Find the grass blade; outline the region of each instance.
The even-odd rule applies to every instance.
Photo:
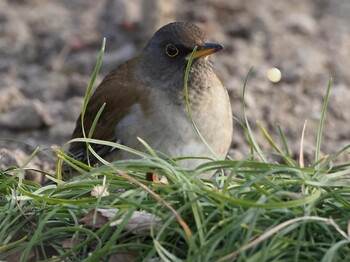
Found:
[[[322,108],[319,126],[318,129],[316,144],[315,155],[315,162],[319,161],[320,160],[321,150],[322,137],[324,126],[325,116],[328,104],[330,93],[330,92],[332,85],[332,79],[330,79],[328,85],[325,97],[324,98],[324,102]],[[320,165],[316,165],[315,169],[316,167],[317,171],[320,167]]]

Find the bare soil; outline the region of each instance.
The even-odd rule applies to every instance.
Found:
[[[253,74],[248,84],[246,99],[248,118],[258,141],[267,152],[273,152],[256,125],[256,121],[260,121],[281,146],[277,125],[282,126],[294,157],[298,160],[303,124],[307,120],[304,145],[305,160],[310,161],[314,159],[315,142],[324,97],[329,79],[333,77],[333,85],[325,123],[322,150],[324,154],[331,154],[350,143],[350,75],[348,71],[350,64],[350,1],[302,0],[279,1],[273,0],[223,0],[159,1],[123,0],[78,0],[74,1],[2,0],[0,7],[0,169],[23,163],[28,155],[38,146],[42,151],[32,164],[39,168],[54,167],[55,159],[50,149],[52,145],[61,146],[69,139],[80,111],[85,90],[94,67],[103,37],[107,37],[107,44],[102,67],[97,83],[114,67],[137,54],[158,27],[172,21],[181,20],[191,21],[204,29],[210,40],[220,42],[226,46],[225,50],[215,55],[215,68],[229,90],[234,116],[243,122],[242,97],[243,83],[250,68],[254,66]],[[250,154],[247,140],[239,124],[235,122],[233,139],[230,155],[240,160]],[[279,83],[271,83],[267,77],[267,70],[273,67],[280,68],[283,77]],[[345,153],[338,161],[350,161]]]

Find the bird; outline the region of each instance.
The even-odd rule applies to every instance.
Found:
[[[214,71],[210,56],[224,48],[222,44],[214,42],[207,42],[205,32],[191,22],[172,22],[158,29],[139,55],[118,66],[103,79],[89,99],[84,116],[84,128],[87,135],[90,130],[96,116],[104,104],[104,108],[93,131],[92,138],[119,143],[128,147],[142,151],[147,151],[138,138],[142,139],[155,150],[159,151],[172,158],[194,156],[199,158],[180,161],[179,165],[188,168],[194,168],[207,161],[214,158],[213,153],[220,159],[225,159],[231,144],[233,129],[231,105],[227,90],[220,79]],[[111,147],[97,144],[89,144],[101,156],[110,161],[137,158],[130,153]],[[83,142],[75,142],[70,144],[68,151],[72,157],[84,163],[95,163],[99,161],[92,155],[88,153],[87,144]],[[189,115],[184,92],[184,83],[186,67],[190,56],[195,47],[197,47],[188,78],[188,99],[193,121]],[[80,114],[71,138],[82,138],[83,134]],[[198,134],[194,127],[193,122],[196,126],[202,138]],[[203,138],[212,149],[203,143]],[[204,178],[212,175],[205,174]]]

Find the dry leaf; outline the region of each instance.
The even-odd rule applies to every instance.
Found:
[[[66,239],[62,241],[62,247],[68,249],[72,248],[83,242],[83,239],[79,238],[77,238],[73,237],[73,238]]]
[[[155,182],[153,183],[169,184],[167,178],[164,176],[159,180],[158,174],[156,173],[146,173],[146,181]]]
[[[93,228],[100,228],[111,220],[101,214],[100,212],[96,212],[95,214],[95,210],[90,210],[84,217],[79,220],[82,223]],[[95,217],[95,221],[94,219]]]
[[[114,254],[110,257],[108,261],[111,262],[120,262],[135,261],[138,255],[139,255],[138,252],[133,251],[126,251],[124,252],[119,252],[115,254]]]
[[[136,234],[142,232],[149,232],[152,226],[153,230],[157,231],[160,229],[160,225],[158,223],[162,220],[156,216],[145,211],[134,211],[134,212],[125,227],[125,230]],[[119,211],[119,209],[97,209],[96,215],[94,210],[90,210],[87,215],[80,220],[80,222],[86,225],[96,228],[100,228],[114,218]],[[121,218],[111,223],[110,226],[119,226],[122,222],[125,216],[123,215]],[[95,223],[93,222],[95,217]]]
[[[91,192],[91,196],[98,197],[103,196],[101,197],[105,196],[108,196],[109,194],[108,187],[106,186],[97,185],[96,187],[95,185]]]
[[[169,183],[166,176],[162,176],[161,180],[160,178],[160,183],[163,184],[169,184]]]
[[[126,230],[130,230],[131,232],[135,234],[143,232],[147,232],[151,230],[152,226],[154,231],[158,231],[160,228],[159,221],[160,223],[161,219],[153,214],[149,213],[145,211],[134,211],[134,212],[125,227]],[[124,216],[121,216],[123,217],[111,223],[110,226],[118,226],[123,222]]]

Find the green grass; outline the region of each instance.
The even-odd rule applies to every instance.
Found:
[[[118,161],[94,169],[66,156],[63,149],[53,149],[58,155],[57,178],[50,178],[55,184],[43,186],[22,177],[27,165],[9,168],[0,172],[0,260],[15,261],[36,261],[40,260],[59,261],[107,261],[112,255],[126,253],[136,261],[319,261],[346,261],[350,259],[350,248],[348,227],[350,215],[350,164],[333,165],[338,156],[348,150],[348,145],[332,156],[324,157],[320,154],[324,120],[331,86],[331,81],[325,96],[317,138],[315,162],[305,168],[292,158],[282,128],[278,127],[282,145],[273,140],[260,122],[259,127],[274,152],[281,157],[281,163],[272,163],[256,141],[246,117],[242,126],[250,143],[251,153],[246,160],[211,161],[192,170],[183,168],[174,160],[166,160],[159,152],[155,152],[143,141],[148,153],[139,152],[121,145],[91,139],[91,133],[73,141],[111,145],[139,155],[141,159]],[[145,211],[161,219],[145,230],[136,232],[129,227],[132,216],[137,211]],[[119,210],[110,221],[95,228],[85,225],[81,220],[91,210],[91,221],[103,222],[98,209]],[[63,181],[60,168],[63,160],[79,171],[81,175],[70,181]],[[168,184],[146,182],[145,173],[156,172],[167,178]],[[91,191],[96,185],[103,185],[108,188],[109,196],[91,197]],[[212,181],[198,179],[201,173],[217,169],[224,170]],[[84,102],[84,109],[94,82],[93,76]],[[93,75],[96,75],[102,60],[103,48]],[[113,227],[108,223],[121,219],[119,227]],[[243,98],[249,81],[250,72],[244,85]],[[38,148],[28,160],[38,153]]]

